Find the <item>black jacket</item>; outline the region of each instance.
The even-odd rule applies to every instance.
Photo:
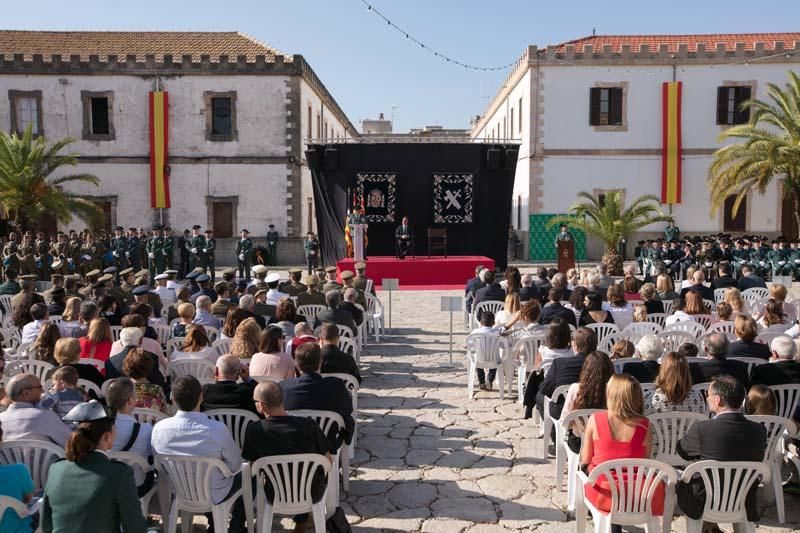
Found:
[[[472,303],[474,299],[476,291],[481,288],[485,286],[483,282],[477,277],[469,279],[465,287],[465,297],[466,309],[468,313],[471,312]]]
[[[267,324],[263,316],[253,313],[249,311],[243,310],[245,317],[244,319],[251,318],[255,319],[261,329],[265,328]],[[274,315],[269,315],[272,316]]]
[[[347,301],[343,301],[338,305],[337,309],[346,311],[350,313],[356,325],[361,325],[364,319],[363,312],[354,304]]]
[[[736,378],[748,390],[750,386],[749,377],[746,364],[738,361],[734,361],[723,359],[711,359],[703,362],[690,363],[690,372],[693,384],[705,383],[710,382],[713,377],[717,375],[724,374],[730,375]]]
[[[542,309],[539,321],[540,324],[545,325],[550,323],[555,318],[560,318],[572,325],[576,327],[576,321],[574,312],[572,310],[568,309],[559,303],[552,303],[552,302],[545,305]]]
[[[522,286],[519,290],[518,294],[521,302],[528,301],[534,299],[540,302],[542,301],[542,297],[540,292],[536,286],[526,287]]]
[[[752,369],[751,376],[752,385],[759,384],[769,386],[775,385],[792,384],[800,384],[800,363],[792,360],[780,360],[761,365],[757,365]]]
[[[283,392],[285,410],[290,411],[307,409],[332,411],[341,415],[345,423],[345,429],[339,428],[334,424],[327,436],[331,446],[331,452],[336,452],[343,442],[351,443],[355,427],[355,422],[352,415],[352,402],[351,397],[343,381],[334,377],[323,377],[319,374],[313,374],[304,374],[297,378],[287,379],[280,382],[280,386]]]
[[[332,345],[323,345],[321,349],[322,360],[321,373],[325,374],[336,373],[342,373],[349,374],[355,377],[360,384],[362,380],[358,367],[353,357],[340,349],[336,346]]]
[[[204,385],[203,390],[203,401],[201,405],[201,411],[205,411],[213,409],[243,409],[257,414],[253,394],[257,382],[252,379],[245,383],[239,383],[232,381],[220,381]]]
[[[342,309],[331,309],[329,308],[318,313],[313,326],[315,329],[324,323],[330,323],[347,326],[352,330],[354,337],[357,332],[357,328],[351,313]]]
[[[658,300],[646,300],[644,304],[648,315],[656,313],[664,313],[664,306],[662,301]]]
[[[637,361],[626,362],[622,368],[622,372],[631,375],[641,383],[653,383],[659,372],[660,366],[657,361]]]
[[[729,276],[717,276],[712,282],[712,289],[720,289],[724,288],[737,287],[737,281],[733,277]]]
[[[585,359],[584,354],[578,354],[571,357],[558,358],[552,361],[550,368],[546,375],[537,392],[536,401],[537,405],[541,405],[545,396],[550,397],[558,386],[569,385],[578,381]],[[563,409],[563,402],[551,404],[551,414],[556,417],[560,417],[561,410]]]
[[[727,355],[729,357],[754,357],[768,360],[771,356],[770,348],[765,344],[753,341],[738,340],[729,344],[729,347]]]
[[[505,290],[497,283],[485,286],[477,290],[473,302],[473,307],[484,301],[497,301],[504,302],[506,295]],[[476,319],[480,320],[480,314],[478,314]]]
[[[741,292],[750,288],[766,288],[766,284],[764,279],[754,274],[747,276],[742,276],[738,281],[738,287]]]
[[[709,300],[714,301],[713,289],[704,285],[700,284],[701,285],[692,285],[681,290],[680,294],[681,298],[685,298],[687,291],[694,290],[700,293],[702,298]]]

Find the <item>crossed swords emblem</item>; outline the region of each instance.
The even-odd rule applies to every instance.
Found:
[[[445,190],[445,198],[447,202],[445,209],[448,209],[452,207],[458,210],[462,210],[462,206],[459,200],[463,191],[458,190],[456,191],[449,190]]]

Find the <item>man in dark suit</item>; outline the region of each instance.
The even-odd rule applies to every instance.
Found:
[[[521,277],[521,287],[519,291],[519,297],[521,302],[525,302],[534,299],[540,302],[543,300],[540,292],[534,284],[533,278],[530,274],[526,274]]]
[[[690,372],[693,384],[705,383],[711,382],[713,377],[718,375],[725,374],[730,375],[737,379],[745,388],[749,388],[750,384],[748,373],[747,365],[739,361],[732,361],[726,359],[730,343],[727,338],[723,333],[713,333],[707,337],[705,345],[705,351],[708,361],[690,363]]]
[[[758,384],[769,386],[775,385],[792,384],[800,384],[800,363],[795,360],[797,353],[796,345],[790,337],[785,335],[781,335],[773,339],[770,346],[772,356],[768,364],[756,365],[753,369],[751,375],[751,380],[753,385]]]
[[[400,259],[404,259],[411,247],[412,239],[412,231],[409,225],[409,221],[408,217],[403,217],[401,225],[396,228],[395,235],[398,254]]]
[[[546,294],[551,287],[550,281],[547,275],[547,269],[543,267],[539,267],[537,270],[537,276],[534,281],[535,287],[539,290],[541,294]]]
[[[306,409],[332,411],[342,416],[346,428],[339,428],[334,424],[327,436],[330,443],[332,452],[337,451],[343,442],[351,443],[355,427],[355,422],[352,415],[352,402],[351,397],[343,381],[334,377],[322,377],[320,373],[322,358],[320,347],[314,343],[306,343],[297,348],[295,356],[297,368],[303,373],[299,378],[283,380],[280,384],[283,394],[285,407],[287,411]]]
[[[712,282],[712,289],[723,289],[733,287],[737,287],[737,282],[732,276],[732,267],[730,263],[726,262],[721,262],[718,268],[718,275]]]
[[[750,288],[767,288],[764,279],[755,274],[752,265],[748,264],[744,264],[741,269],[742,275],[738,282],[738,287],[741,292]]]
[[[319,340],[321,346],[322,362],[321,371],[323,374],[338,373],[343,373],[352,375],[360,384],[362,380],[358,367],[353,357],[349,354],[339,349],[338,344],[340,335],[337,327],[333,324],[323,324],[321,328]]]
[[[714,301],[714,296],[713,291],[711,288],[704,285],[705,279],[705,275],[702,270],[696,270],[692,276],[692,280],[693,284],[681,290],[680,294],[681,298],[685,299],[687,291],[694,290],[700,294],[703,299]]]
[[[354,336],[356,335],[357,327],[351,313],[339,308],[341,301],[341,293],[337,290],[332,290],[325,293],[326,302],[328,309],[318,312],[316,318],[314,328],[318,327],[322,324],[326,323],[330,323],[347,326],[352,330]]]
[[[350,313],[356,325],[360,326],[364,319],[363,311],[356,306],[356,301],[358,294],[357,289],[349,287],[343,291],[344,300],[338,305],[337,309],[346,311]]]
[[[573,326],[577,326],[574,312],[560,304],[563,296],[561,290],[555,287],[551,287],[548,293],[548,302],[542,309],[539,322],[542,326],[548,324],[555,318],[560,318]]]
[[[230,307],[236,307],[230,300],[230,288],[226,282],[222,281],[215,285],[214,289],[218,297],[211,307],[211,313],[220,317],[225,318]]]
[[[487,270],[484,275],[485,286],[477,290],[473,302],[473,306],[477,307],[481,302],[488,301],[497,301],[504,302],[506,294],[504,289],[496,282],[494,272]],[[476,318],[480,321],[480,313],[478,313]]]
[[[244,316],[243,320],[250,318],[255,319],[261,329],[266,328],[266,320],[262,314],[256,314],[256,297],[246,294],[240,298],[239,307]],[[271,314],[265,313],[269,316],[275,316],[275,309],[273,306]]]
[[[686,434],[677,444],[676,451],[681,457],[690,462],[701,460],[763,462],[766,445],[766,428],[761,424],[747,419],[742,412],[741,408],[746,395],[745,387],[733,377],[729,375],[720,375],[713,379],[708,391],[708,403],[711,412],[717,416],[711,420],[699,422],[692,425]],[[679,484],[677,492],[679,506],[691,518],[700,519],[706,496],[702,482],[698,477],[685,484]],[[745,505],[749,521],[758,521],[758,511],[756,505],[757,482],[746,497]]]
[[[756,341],[758,333],[758,326],[756,322],[752,317],[743,315],[738,315],[734,322],[734,330],[738,340],[729,343],[727,357],[755,357],[765,360],[769,360],[772,355],[768,345]]]
[[[203,401],[201,405],[201,411],[224,408],[229,409],[242,409],[257,413],[255,404],[253,400],[253,391],[258,382],[251,379],[246,365],[242,365],[237,356],[228,354],[218,358],[215,367],[215,383],[206,384],[203,388]],[[242,383],[236,381],[241,377]]]
[[[484,286],[484,282],[481,278],[480,273],[486,268],[482,265],[478,265],[475,270],[475,277],[474,277],[467,281],[465,288],[465,301],[467,313],[471,313],[472,304],[476,291]]]

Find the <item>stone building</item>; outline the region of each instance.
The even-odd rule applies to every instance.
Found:
[[[595,35],[544,48],[529,45],[484,113],[473,122],[472,138],[520,141],[511,223],[524,243],[529,244],[529,221],[540,225],[547,215],[567,212],[579,190],[599,195],[609,190],[622,190],[627,199],[649,194],[660,196],[662,175],[662,83],[682,81],[682,154],[682,203],[662,206],[665,212],[671,212],[685,234],[728,232],[796,236],[790,205],[781,200],[779,180],[772,184],[764,195],[751,193],[735,217],[730,200],[716,216],[710,216],[707,176],[713,152],[721,146],[717,138],[724,129],[749,120],[749,114],[738,112],[738,104],[749,97],[765,98],[769,82],[784,86],[788,71],[800,67],[800,33],[765,34],[667,35]],[[663,225],[654,225],[639,235],[663,235]],[[599,257],[600,245],[589,240],[589,257]],[[533,256],[526,247],[523,258],[545,259]],[[553,244],[547,241],[543,249],[550,252]]]
[[[34,132],[49,139],[76,138],[71,148],[82,156],[76,172],[89,172],[99,177],[102,185],[72,190],[94,196],[105,213],[104,226],[145,226],[162,221],[179,231],[196,223],[215,230],[219,245],[218,264],[233,263],[232,244],[241,227],[249,229],[258,242],[272,223],[283,238],[278,252],[282,262],[301,261],[303,235],[315,226],[310,173],[304,159],[306,139],[339,139],[357,136],[358,132],[302,55],[289,55],[239,32],[146,32],[0,31],[0,91],[8,96],[0,99],[0,124],[16,132],[32,122]],[[162,210],[150,208],[150,146],[148,94],[156,89],[169,92],[169,133],[168,168],[172,207]],[[84,223],[76,220],[61,229],[82,228]],[[41,225],[52,232],[56,222],[44,220]]]

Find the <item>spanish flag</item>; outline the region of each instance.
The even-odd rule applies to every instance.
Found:
[[[149,118],[150,140],[150,173],[151,195],[151,208],[170,208],[170,195],[167,168],[168,146],[168,92],[154,91],[149,93]]]
[[[662,87],[663,113],[662,181],[661,200],[662,204],[676,204],[681,203],[681,180],[682,176],[681,149],[681,102],[682,82],[664,82]]]

